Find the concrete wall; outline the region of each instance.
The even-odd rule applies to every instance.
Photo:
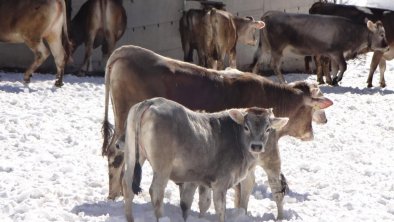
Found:
[[[160,54],[178,59],[182,59],[183,55],[178,27],[179,20],[182,14],[182,9],[199,8],[199,3],[194,1],[172,0],[135,0],[133,4],[128,0],[124,0],[124,7],[126,8],[128,19],[127,29],[124,35],[117,44],[117,46],[128,44],[138,45],[152,50]],[[227,10],[234,14],[241,16],[251,15],[258,20],[264,12],[270,10],[279,10],[289,12],[297,12],[306,13],[315,0],[222,0],[226,5]],[[8,44],[0,43],[0,67],[25,69],[33,61],[33,54],[24,44]],[[251,63],[256,47],[239,45],[237,49],[237,57],[238,63],[242,68]],[[291,59],[285,59],[283,66],[284,70],[303,70],[303,58],[299,57],[291,57]],[[97,71],[102,71],[101,52],[100,47],[93,52],[92,61],[93,69]],[[69,66],[69,71],[76,67],[82,62],[84,50],[84,46],[80,46],[74,55],[74,64]],[[42,71],[54,70],[54,65],[51,57],[41,68]],[[76,14],[80,7],[85,1],[73,0],[73,16]],[[270,59],[266,57],[263,61],[267,64]],[[267,68],[266,64],[261,68]]]

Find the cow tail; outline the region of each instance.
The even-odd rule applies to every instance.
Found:
[[[113,130],[114,132],[112,125],[109,123],[108,118],[109,98],[109,91],[110,91],[109,87],[111,70],[111,65],[113,64],[109,65],[107,64],[105,72],[105,108],[104,119],[102,125],[102,134],[103,138],[102,153],[103,156],[108,155],[109,142],[110,140],[113,136]]]
[[[61,2],[64,16],[62,30],[62,44],[65,51],[65,60],[67,63],[71,63],[73,61],[72,58],[72,44],[69,38],[68,27],[67,20],[69,19],[67,14],[67,8],[66,4],[64,0],[59,1]]]
[[[142,101],[144,102],[139,103],[134,113],[133,118],[135,136],[135,158],[136,162],[135,163],[133,177],[132,186],[132,190],[134,194],[139,194],[142,190],[140,186],[142,178],[142,168],[140,162],[140,148],[139,139],[141,131],[141,127],[144,113],[147,111],[152,103],[147,101]]]
[[[252,72],[257,73],[258,71],[258,66],[262,56],[263,52],[263,48],[264,42],[266,38],[266,33],[267,27],[266,27],[262,29],[260,29],[260,34],[258,46],[254,54],[253,60],[252,63],[250,67],[251,67]],[[261,20],[264,21],[264,17],[262,17]],[[266,25],[267,26],[267,22]]]

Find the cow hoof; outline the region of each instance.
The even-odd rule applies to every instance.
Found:
[[[367,87],[370,88],[372,88],[374,86],[370,83],[368,83]]]
[[[386,86],[386,84],[384,83],[380,83],[381,88],[385,88]]]
[[[64,85],[62,81],[57,80],[55,83],[56,88],[57,87],[60,87]]]
[[[318,84],[321,85],[325,84],[326,83],[322,80],[318,80]]]
[[[337,77],[336,77],[332,80],[332,84],[330,85],[337,86],[338,86],[338,83],[339,81]]]
[[[24,84],[29,84],[30,82],[30,78],[28,79],[24,79]]]

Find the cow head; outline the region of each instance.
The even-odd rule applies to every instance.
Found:
[[[117,197],[122,195],[122,180],[124,172],[124,134],[122,137],[117,140],[116,139],[116,144],[117,148],[114,148],[111,143],[108,153],[108,160],[109,186],[109,192],[108,199],[114,200]]]
[[[308,83],[304,81],[300,81],[289,84],[291,86],[296,89],[301,91],[304,98],[304,103],[294,110],[294,112],[290,114],[288,124],[278,133],[279,137],[287,135],[300,139],[304,141],[308,141],[313,140],[314,136],[313,132],[312,121],[313,121],[319,124],[323,124],[327,123],[326,115],[324,109],[332,105],[333,103],[330,99],[326,98],[320,90],[317,84],[313,83]]]
[[[385,30],[381,21],[376,21],[378,22],[374,23],[366,18],[366,24],[369,31],[368,38],[368,48],[369,48],[374,51],[387,51],[388,49],[388,45],[385,33]]]
[[[229,116],[238,124],[242,126],[241,131],[240,140],[249,153],[258,154],[265,151],[265,146],[269,135],[272,130],[281,129],[288,122],[288,118],[275,118],[272,112],[272,109],[267,109],[257,108],[253,107],[245,110],[237,109],[233,109],[229,110]]]
[[[262,21],[255,21],[252,17],[248,16],[249,17],[242,18],[236,17],[239,19],[234,19],[236,25],[238,38],[238,41],[244,44],[253,46],[257,44],[256,30],[261,29],[265,27],[265,23]]]

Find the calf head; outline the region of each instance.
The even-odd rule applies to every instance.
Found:
[[[313,132],[312,121],[313,121],[319,124],[323,124],[327,123],[326,115],[324,109],[332,105],[333,103],[330,99],[326,98],[320,90],[317,84],[312,83],[308,83],[304,81],[300,81],[289,84],[291,86],[296,89],[301,90],[304,98],[303,103],[298,107],[290,114],[288,124],[280,130],[278,134],[280,138],[281,136],[288,135],[300,139],[304,141],[308,141],[313,140],[314,136]]]
[[[232,119],[243,128],[241,130],[240,140],[247,151],[253,154],[258,154],[265,151],[265,145],[268,139],[270,132],[274,129],[280,129],[288,123],[288,118],[275,118],[272,112],[272,109],[267,109],[258,108],[254,108],[244,109],[246,110],[238,109],[233,109],[229,110],[229,114]]]
[[[385,30],[381,21],[376,21],[378,22],[374,23],[366,18],[366,24],[369,31],[368,42],[368,48],[369,48],[374,51],[387,51],[388,49],[388,45],[385,33]]]
[[[108,199],[114,200],[117,197],[122,195],[122,181],[124,170],[124,136],[122,136],[122,137],[118,139],[116,143],[116,147],[111,145],[110,146],[107,157],[108,157],[108,163],[109,183],[109,192]]]
[[[251,17],[247,16],[249,17],[241,18],[238,19],[242,19],[242,22],[238,21],[238,22],[235,20],[236,25],[237,29],[238,41],[244,44],[253,46],[257,44],[256,30],[261,29],[265,27],[265,23],[262,21],[256,21]],[[236,24],[239,23],[238,25]]]

